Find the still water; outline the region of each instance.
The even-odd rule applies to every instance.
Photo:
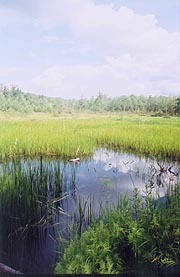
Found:
[[[154,193],[159,195],[163,198],[165,192],[166,186],[173,185],[179,181],[179,164],[175,162],[169,162],[157,161],[128,154],[115,152],[104,149],[98,149],[91,158],[77,162],[65,162],[57,160],[39,159],[34,160],[28,159],[22,159],[18,161],[10,161],[0,164],[0,262],[22,272],[31,274],[36,273],[53,273],[53,269],[59,255],[60,248],[59,247],[60,237],[66,237],[67,228],[67,223],[73,228],[79,219],[78,206],[81,201],[82,208],[87,201],[87,206],[84,206],[87,219],[89,214],[98,215],[100,206],[104,207],[108,204],[117,203],[120,194],[127,193],[131,196],[135,187],[139,189],[142,196],[145,192],[145,185],[151,182],[156,188]]]

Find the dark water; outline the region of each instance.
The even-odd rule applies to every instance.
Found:
[[[145,184],[151,181],[155,184],[156,188],[155,193],[163,197],[165,192],[166,186],[175,184],[179,179],[179,165],[174,162],[159,162],[123,153],[118,153],[107,150],[99,149],[94,154],[93,158],[79,162],[67,162],[43,159],[31,160],[9,161],[0,165],[0,261],[13,268],[22,272],[31,274],[36,273],[52,273],[60,251],[59,247],[60,235],[65,238],[67,233],[66,226],[67,223],[74,227],[79,218],[78,207],[81,198],[81,204],[92,202],[91,213],[97,216],[100,206],[113,203],[116,204],[121,193],[127,193],[131,196],[135,187],[139,188],[141,194],[143,195],[145,190]],[[86,205],[86,212],[88,218],[88,204]]]

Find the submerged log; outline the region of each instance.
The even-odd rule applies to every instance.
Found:
[[[70,159],[69,162],[80,162],[80,158],[73,158],[75,159]]]
[[[13,274],[19,274],[23,275],[24,274],[19,271],[15,270],[12,268],[2,263],[0,263],[0,272],[7,272]]]

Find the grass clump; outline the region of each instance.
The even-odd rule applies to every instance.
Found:
[[[105,209],[97,221],[94,221],[88,229],[82,234],[80,238],[76,237],[71,239],[69,246],[65,249],[64,254],[55,268],[55,273],[84,274],[101,273],[105,274],[112,273],[116,274],[126,272],[132,272],[135,263],[150,263],[162,266],[168,266],[180,262],[180,250],[179,246],[180,242],[180,186],[176,184],[176,187],[167,191],[166,200],[162,202],[160,198],[156,199],[152,196],[151,189],[147,188],[145,198],[140,197],[137,189],[135,189],[134,198],[130,199],[126,196],[122,196],[117,207],[109,207]]]

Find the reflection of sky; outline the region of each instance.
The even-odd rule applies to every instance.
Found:
[[[92,160],[88,162],[82,162],[77,165],[77,169],[76,182],[77,190],[83,195],[87,195],[90,193],[94,193],[98,197],[102,199],[104,194],[111,196],[112,200],[118,197],[120,193],[124,193],[127,192],[130,196],[136,186],[140,190],[141,194],[144,194],[146,183],[147,185],[149,181],[152,177],[155,183],[160,183],[160,187],[156,187],[156,191],[153,193],[157,193],[161,196],[165,195],[164,194],[164,187],[170,183],[174,185],[177,181],[177,177],[169,172],[167,171],[168,167],[173,165],[164,162],[158,163],[152,160],[123,153],[119,153],[107,150],[99,150],[95,151],[94,156]],[[173,172],[179,172],[179,165],[174,165],[172,169]],[[166,173],[160,174],[160,166],[166,169]],[[151,176],[154,174],[154,177]]]
[[[121,154],[111,151],[103,151],[97,150],[94,155],[94,159],[95,163],[97,163],[102,162],[104,165],[104,170],[108,170],[113,167],[114,168],[121,172],[126,173],[128,173],[129,170],[138,171],[139,168],[141,168],[141,170],[147,166],[147,160],[143,159],[144,158],[139,158],[133,155],[126,154],[122,153]]]
[[[147,170],[149,165],[145,159],[141,159],[136,157],[132,155],[123,154],[119,154],[112,151],[99,151],[101,150],[95,152],[93,159],[86,167],[83,162],[78,169],[77,175],[79,180],[78,187],[86,187],[86,189],[90,185],[98,190],[98,187],[103,185],[108,189],[112,190],[116,189],[120,192],[125,192],[129,188],[133,189],[135,185],[136,187],[142,182],[143,176]]]
[[[83,160],[79,163],[64,162],[57,160],[43,160],[42,163],[43,170],[48,171],[51,179],[51,185],[57,186],[56,185],[55,171],[59,170],[61,175],[61,180],[59,186],[62,186],[62,191],[65,192],[75,191],[85,196],[90,194],[94,194],[100,198],[103,198],[104,193],[109,194],[113,197],[117,197],[120,193],[125,192],[132,193],[135,186],[143,193],[146,184],[154,173],[154,183],[157,183],[166,185],[170,183],[173,184],[177,182],[177,177],[166,170],[166,172],[162,174],[160,172],[160,167],[168,169],[167,168],[173,165],[171,170],[177,174],[179,171],[179,165],[174,163],[160,162],[155,161],[145,158],[125,153],[120,153],[104,149],[96,150],[92,159],[87,160]],[[38,160],[22,160],[23,170],[28,174],[29,169],[37,171],[39,175],[40,173],[41,162]],[[164,189],[160,189],[161,194],[164,195]],[[48,190],[51,190],[48,183]],[[2,171],[2,167],[0,167],[0,171]],[[11,161],[8,165],[11,166]]]
[[[104,203],[108,202],[117,203],[117,200],[122,193],[126,193],[130,196],[132,196],[135,187],[139,189],[141,195],[144,195],[146,184],[148,184],[150,179],[152,179],[155,187],[154,194],[159,194],[160,196],[164,196],[166,187],[170,184],[173,185],[177,182],[178,178],[167,170],[169,166],[174,166],[170,169],[177,174],[179,171],[179,165],[171,163],[159,162],[129,154],[115,152],[103,149],[95,150],[94,157],[88,160],[83,160],[79,163],[65,162],[58,160],[49,160],[44,159],[43,161],[37,160],[21,160],[22,165],[22,169],[28,176],[30,171],[36,172],[36,176],[40,177],[41,169],[48,174],[47,186],[48,200],[54,197],[53,189],[58,193],[62,192],[63,193],[67,192],[69,195],[69,200],[63,201],[63,207],[66,212],[73,213],[76,205],[76,198],[78,195],[85,199],[87,199],[90,195],[94,195],[94,206],[96,211],[98,212],[99,202]],[[60,178],[56,179],[56,172],[60,172]],[[166,169],[166,172],[161,174],[160,168]],[[3,165],[0,165],[0,171],[2,175]],[[13,162],[9,162],[8,166],[11,168]]]

